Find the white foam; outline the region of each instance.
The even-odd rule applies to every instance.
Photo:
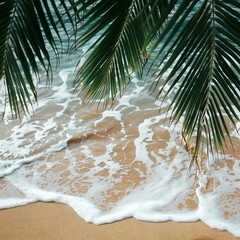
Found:
[[[188,169],[190,159],[188,154],[178,142],[181,134],[181,125],[169,127],[163,123],[166,116],[164,112],[159,115],[158,110],[161,100],[154,102],[154,97],[150,97],[146,87],[134,77],[125,95],[110,109],[103,111],[80,107],[81,100],[73,90],[69,81],[73,72],[73,68],[67,68],[62,70],[56,80],[56,85],[46,93],[42,91],[45,87],[39,86],[42,93],[39,97],[39,102],[31,119],[25,118],[23,122],[16,122],[12,125],[4,122],[0,123],[2,131],[0,137],[0,193],[0,208],[6,208],[26,204],[37,201],[52,201],[64,203],[70,206],[82,217],[87,221],[97,224],[107,223],[123,219],[132,216],[139,220],[159,222],[168,220],[179,221],[196,221],[200,219],[210,226],[219,229],[224,229],[240,237],[240,223],[239,174],[240,170],[239,159],[227,155],[227,159],[233,167],[218,167],[211,163],[207,175],[202,175],[198,181],[194,174],[194,169],[190,175]],[[67,140],[73,135],[79,137],[79,141],[75,144],[67,145]],[[212,180],[214,190],[207,193],[206,189]],[[19,196],[12,190],[11,185],[24,196]],[[169,139],[165,139],[164,134],[169,135]]]

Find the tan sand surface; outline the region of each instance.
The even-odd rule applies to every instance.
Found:
[[[0,211],[0,240],[230,240],[239,239],[225,231],[220,231],[212,229],[200,221],[193,223],[178,223],[174,222],[154,223],[138,221],[132,218],[117,222],[98,226],[86,222],[82,219],[69,207],[63,204],[51,203],[34,203],[26,206],[3,210]]]

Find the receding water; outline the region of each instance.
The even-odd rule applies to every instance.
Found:
[[[112,107],[104,110],[95,106],[90,108],[82,103],[81,96],[71,88],[74,68],[65,68],[63,63],[59,74],[55,76],[57,84],[46,90],[44,85],[39,85],[40,95],[31,118],[24,117],[21,121],[12,121],[6,115],[5,120],[1,122],[0,149],[0,207],[7,208],[22,205],[40,200],[61,202],[69,205],[82,217],[87,221],[99,224],[110,222],[132,216],[138,219],[149,221],[164,221],[168,220],[183,221],[195,221],[201,219],[210,226],[220,229],[225,229],[240,237],[240,153],[240,141],[235,133],[234,143],[235,151],[229,150],[224,158],[214,163],[210,160],[203,162],[207,167],[207,171],[203,169],[201,174],[197,176],[194,168],[188,173],[190,158],[181,141],[181,125],[168,128],[168,124],[165,109],[168,103],[164,103],[160,115],[159,110],[161,102],[155,100],[154,96],[149,95],[149,83],[140,81],[134,76],[124,96],[116,101]]]

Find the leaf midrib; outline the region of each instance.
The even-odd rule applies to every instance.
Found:
[[[4,74],[6,65],[7,55],[8,50],[11,49],[10,42],[11,37],[12,33],[13,25],[14,25],[14,21],[16,17],[17,7],[18,9],[18,3],[21,1],[14,1],[13,6],[13,13],[10,15],[14,16],[10,18],[10,22],[7,34],[6,33],[5,50],[3,56],[3,76]]]

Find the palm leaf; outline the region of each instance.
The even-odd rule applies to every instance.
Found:
[[[31,102],[30,92],[37,98],[33,75],[38,79],[42,69],[51,80],[51,61],[46,45],[50,45],[58,58],[58,46],[56,38],[61,42],[62,38],[59,28],[68,33],[60,8],[64,11],[67,19],[75,32],[75,19],[79,20],[77,27],[79,36],[71,50],[77,50],[86,44],[90,45],[84,56],[86,60],[76,71],[75,86],[86,92],[86,99],[106,99],[105,104],[114,100],[117,94],[122,94],[129,81],[130,74],[134,71],[141,71],[150,55],[154,55],[154,59],[150,65],[149,71],[157,66],[153,76],[156,80],[153,84],[153,89],[160,87],[159,97],[164,93],[163,101],[171,94],[172,100],[169,109],[171,113],[171,121],[176,123],[183,119],[183,135],[187,143],[196,135],[195,149],[193,160],[197,156],[200,150],[201,143],[206,142],[208,152],[223,151],[226,141],[226,137],[231,137],[226,120],[226,116],[234,126],[239,119],[240,103],[239,99],[240,85],[240,70],[239,66],[240,58],[240,16],[239,12],[240,4],[239,0],[138,0],[121,1],[117,0],[71,0],[67,1],[60,0],[60,7],[53,0],[0,0],[0,77],[5,83],[10,105],[13,112],[20,114],[20,109],[28,111],[28,102]],[[164,75],[170,70],[168,77]]]
[[[240,52],[239,48],[240,42],[240,16],[239,12],[240,4],[237,0],[228,1],[216,0],[190,1],[184,0],[179,2],[175,13],[169,19],[168,23],[160,36],[155,42],[152,52],[158,49],[158,53],[151,66],[157,63],[156,80],[154,88],[158,86],[167,70],[171,69],[170,73],[163,84],[160,89],[159,96],[163,93],[164,87],[168,84],[169,88],[164,94],[164,100],[169,94],[173,94],[173,98],[169,108],[172,112],[171,119],[172,122],[177,122],[181,120],[183,115],[183,124],[184,136],[188,144],[194,133],[196,133],[195,151],[193,155],[193,159],[198,155],[201,143],[206,139],[207,142],[208,152],[223,151],[226,144],[226,136],[231,137],[227,125],[225,115],[229,118],[234,127],[239,119],[237,113],[240,109],[239,92],[240,94],[240,81],[239,77],[240,71],[239,65],[240,61]]]
[[[177,123],[183,118],[183,134],[187,145],[196,133],[195,149],[193,159],[197,156],[204,140],[207,144],[207,152],[223,151],[226,144],[226,136],[231,137],[226,122],[226,115],[235,127],[239,117],[236,112],[240,110],[239,93],[240,89],[239,82],[239,29],[239,1],[206,0],[160,1],[124,1],[120,3],[116,1],[99,1],[90,0],[84,5],[82,0],[77,2],[82,4],[78,11],[87,10],[82,20],[86,21],[79,29],[81,36],[74,47],[79,48],[97,36],[98,38],[89,48],[86,54],[87,59],[77,72],[75,85],[86,92],[86,98],[99,98],[104,97],[109,101],[114,100],[117,92],[122,93],[128,82],[131,70],[135,71],[141,69],[145,60],[149,58],[147,50],[151,41],[155,44],[149,53],[156,56],[149,69],[149,73],[157,63],[157,68],[153,76],[156,80],[153,85],[153,90],[160,85],[159,97],[163,92],[165,85],[171,86],[166,92],[163,99],[170,95],[172,96],[172,102],[169,107],[172,112],[171,121]],[[170,73],[164,82],[163,75],[171,69]]]
[[[77,3],[83,6],[79,8],[79,12],[87,12],[79,20],[84,23],[79,27],[80,37],[73,48],[78,49],[96,37],[97,39],[89,48],[86,54],[86,60],[76,73],[75,86],[86,92],[86,99],[97,99],[100,101],[103,97],[105,100],[105,104],[114,100],[116,94],[122,94],[129,81],[129,77],[132,71],[137,71],[141,69],[145,61],[148,57],[146,47],[151,40],[150,35],[155,27],[155,21],[165,10],[170,11],[168,8],[168,1],[148,1],[134,0],[130,1],[104,0],[97,1],[90,0],[88,1],[78,1]],[[166,17],[169,14],[165,13]],[[164,22],[165,18],[161,21]]]
[[[47,45],[50,45],[58,58],[58,50],[57,39],[61,41],[59,26],[67,33],[62,14],[59,10],[63,9],[67,12],[68,6],[62,0],[60,6],[56,5],[54,0],[46,1],[48,0],[1,0],[0,3],[0,80],[4,81],[7,91],[6,101],[9,101],[12,112],[19,115],[21,110],[27,113],[29,102],[33,101],[31,100],[31,92],[36,100],[37,98],[37,93],[33,78],[39,79],[39,74],[44,70],[46,74],[47,78],[51,80],[51,59]]]

